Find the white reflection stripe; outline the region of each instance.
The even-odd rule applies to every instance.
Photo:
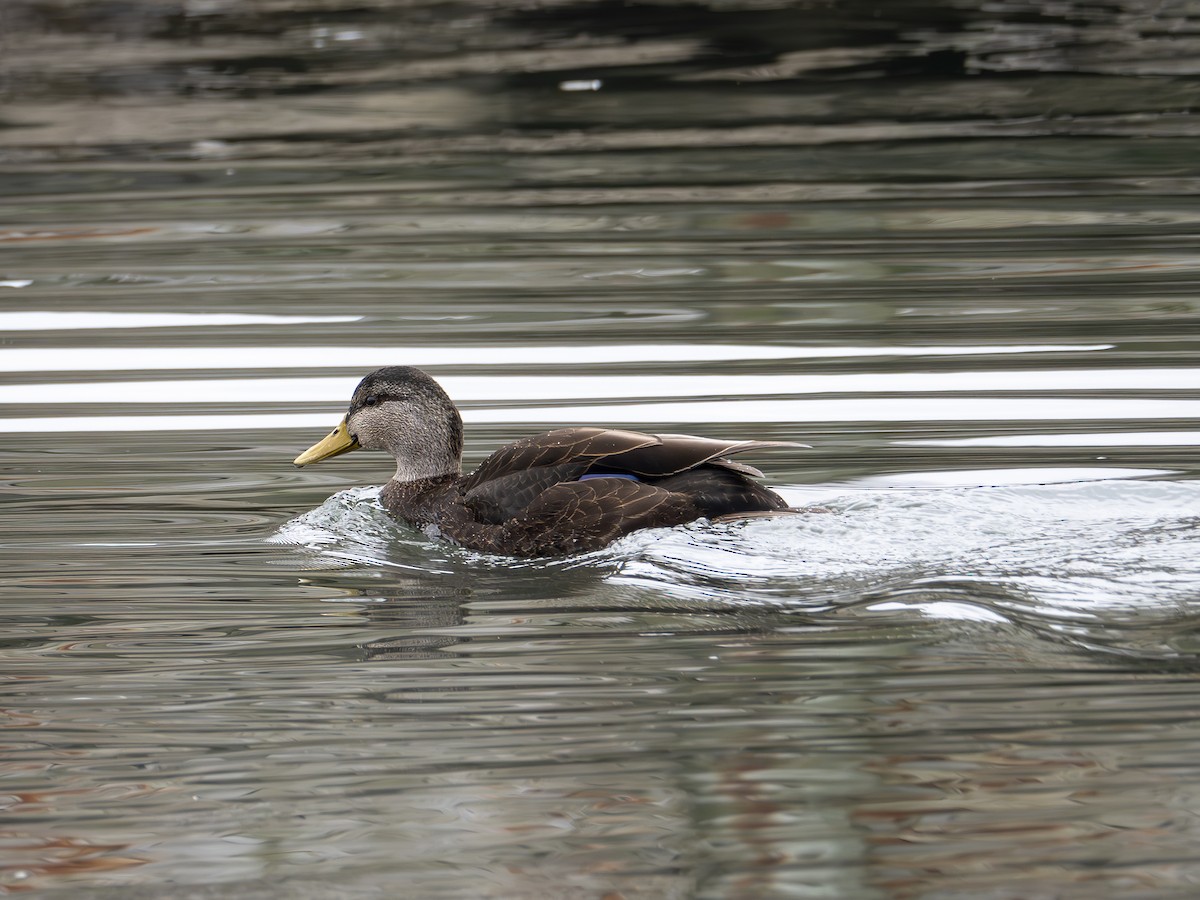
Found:
[[[1160,369],[1111,369],[807,375],[566,376],[451,376],[438,379],[457,402],[509,400],[536,401],[625,400],[663,400],[694,397],[733,398],[767,394],[873,393],[911,393],[991,391],[1200,390],[1200,368]],[[359,378],[282,378],[179,380],[17,385],[0,385],[0,403],[61,403],[65,404],[116,403],[347,402]]]
[[[418,366],[459,365],[615,363],[671,361],[697,362],[717,360],[937,356],[1103,351],[1112,348],[1112,344],[1065,345],[943,346],[860,346],[806,347],[756,345],[664,344],[631,344],[623,345],[567,346],[357,347],[337,346],[285,347],[84,348],[25,348],[0,350],[0,372],[120,371],[301,368],[312,369],[354,366],[365,371],[380,366],[401,364]]]
[[[957,439],[894,441],[894,445],[937,447],[1055,447],[1059,446],[1078,447],[1139,446],[1200,446],[1200,431],[1164,431],[1154,432],[1137,432],[1012,435]]]
[[[102,329],[216,326],[267,324],[338,323],[360,321],[363,316],[311,316],[199,313],[65,312],[0,312],[0,331]],[[62,353],[67,351],[56,350],[40,352]]]
[[[815,422],[986,421],[1177,419],[1200,418],[1200,400],[1093,399],[1065,398],[959,398],[842,399],[838,400],[750,400],[520,408],[465,409],[463,418],[469,423],[521,423],[537,426],[576,424],[613,424],[662,425],[675,422],[731,423],[747,422],[799,424]],[[337,414],[196,415],[61,417],[0,419],[0,432],[40,433],[74,431],[142,431],[309,428],[327,432]]]

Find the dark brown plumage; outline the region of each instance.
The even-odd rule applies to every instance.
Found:
[[[439,385],[422,371],[408,367],[388,367],[369,374],[355,390],[346,416],[333,433],[295,459],[299,466],[360,448],[386,450],[397,460],[397,473],[382,490],[382,504],[397,518],[474,550],[524,557],[570,554],[598,549],[637,529],[683,524],[696,519],[782,511],[788,508],[780,496],[750,480],[762,473],[726,457],[752,450],[808,445],[774,441],[727,441],[684,435],[658,435],[591,427],[564,428],[525,438],[498,449],[471,474],[461,475],[462,425],[458,410]]]

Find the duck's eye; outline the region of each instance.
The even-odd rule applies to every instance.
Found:
[[[376,405],[379,401],[378,397],[374,395],[371,395],[364,399],[364,405],[368,407],[372,407]]]

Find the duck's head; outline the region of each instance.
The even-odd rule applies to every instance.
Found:
[[[386,451],[398,461],[396,479],[406,481],[461,473],[462,423],[458,410],[440,385],[421,370],[409,367],[386,367],[368,374],[355,389],[346,415],[332,433],[295,458],[294,465],[303,466],[359,449]]]

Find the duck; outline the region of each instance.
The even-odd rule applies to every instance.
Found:
[[[754,481],[763,473],[730,457],[743,453],[810,446],[789,441],[723,440],[679,434],[650,434],[605,427],[565,427],[521,439],[497,449],[469,474],[462,474],[463,424],[459,410],[439,383],[421,369],[390,365],[367,374],[354,390],[347,412],[331,433],[295,458],[298,468],[361,449],[388,452],[396,461],[396,472],[379,493],[381,504],[393,517],[428,534],[475,551],[523,558],[566,556],[599,550],[639,529],[677,526],[701,519],[718,520],[796,512],[779,495]]]

